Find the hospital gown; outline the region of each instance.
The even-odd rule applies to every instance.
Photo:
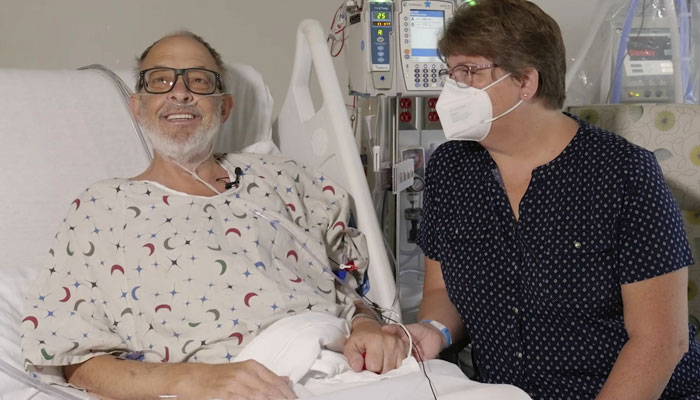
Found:
[[[255,335],[280,318],[308,310],[321,311],[343,317],[353,310],[350,286],[339,284],[332,270],[346,269],[349,283],[359,281],[367,266],[365,237],[349,226],[349,195],[321,173],[306,168],[293,161],[269,155],[228,154],[219,159],[233,181],[236,166],[244,171],[238,186],[214,197],[194,196],[178,192],[154,182],[112,178],[92,185],[73,201],[50,250],[50,258],[26,300],[21,342],[27,368],[36,378],[61,384],[63,378],[60,366],[79,363],[104,353],[151,362],[230,362]]]

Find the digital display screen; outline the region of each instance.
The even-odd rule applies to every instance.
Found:
[[[391,22],[387,21],[375,21],[371,24],[374,26],[385,27],[391,26]]]
[[[668,35],[642,36],[630,37],[627,48],[630,60],[635,61],[668,60],[672,60],[672,48],[670,34]]]
[[[390,20],[390,15],[388,12],[380,11],[378,12],[372,12],[372,20],[375,21],[382,21],[382,20],[386,21]]]
[[[411,37],[411,56],[415,61],[422,62],[442,62],[438,56],[437,45],[438,39],[444,27],[444,11],[436,10],[413,9],[410,11]]]

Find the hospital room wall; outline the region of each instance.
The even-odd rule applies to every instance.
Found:
[[[329,26],[340,0],[133,0],[0,0],[0,68],[18,68],[47,69],[72,68],[95,63],[102,64],[114,70],[132,69],[137,53],[164,34],[181,29],[188,29],[203,36],[220,52],[227,63],[242,62],[250,64],[260,71],[270,87],[275,103],[275,116],[284,99],[291,71],[294,52],[296,27],[302,19],[311,18],[318,20],[325,29]],[[533,0],[555,18],[561,26],[569,58],[574,57],[585,38],[599,0],[582,1],[572,0]],[[347,73],[341,56],[334,61],[342,87],[347,84]]]

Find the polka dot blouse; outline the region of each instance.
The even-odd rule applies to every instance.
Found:
[[[520,219],[516,222],[494,161],[480,143],[465,141],[447,141],[434,152],[428,164],[424,211],[418,243],[428,257],[439,262],[450,299],[455,304],[473,344],[473,354],[482,382],[515,384],[538,399],[594,398],[601,388],[628,336],[624,326],[620,285],[647,279],[673,271],[693,263],[679,211],[652,153],[630,143],[616,135],[579,121],[580,126],[574,138],[556,159],[533,170],[530,184],[520,204]],[[691,347],[677,367],[662,398],[700,399],[700,347],[690,327]]]

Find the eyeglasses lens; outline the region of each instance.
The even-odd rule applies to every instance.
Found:
[[[216,76],[213,72],[201,69],[187,69],[182,72],[185,85],[188,90],[196,94],[212,94],[216,89]],[[169,92],[176,82],[178,74],[175,70],[163,68],[164,69],[154,69],[147,72],[144,77],[146,90],[151,93],[164,93]]]

